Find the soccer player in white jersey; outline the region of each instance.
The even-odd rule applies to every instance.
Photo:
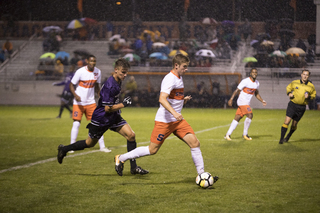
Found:
[[[85,114],[87,120],[91,120],[92,114],[96,107],[95,96],[95,91],[98,95],[100,91],[101,73],[100,69],[96,68],[96,57],[90,54],[87,58],[87,65],[80,68],[76,71],[69,85],[71,91],[74,96],[72,117],[74,121],[71,131],[71,144],[75,143],[77,138],[81,121],[83,114]],[[106,152],[110,152],[112,151],[105,147],[103,135],[99,141],[100,151]]]
[[[267,102],[261,98],[261,97],[258,90],[260,85],[258,81],[256,80],[258,73],[256,68],[252,68],[250,72],[250,76],[242,80],[235,91],[233,93],[231,97],[228,102],[228,105],[231,106],[234,98],[236,94],[240,92],[240,94],[237,100],[238,110],[237,108],[236,114],[233,121],[232,122],[228,131],[224,138],[230,141],[232,132],[233,132],[244,115],[246,115],[246,118],[244,122],[243,137],[246,140],[252,140],[252,139],[248,134],[248,130],[250,126],[253,116],[252,110],[250,106],[251,98],[252,100],[253,95],[255,95],[258,100],[262,102],[263,106],[266,106]]]
[[[191,127],[183,117],[181,113],[184,104],[191,99],[191,96],[184,96],[184,86],[182,76],[187,70],[188,65],[190,61],[188,57],[178,53],[173,59],[173,68],[170,73],[167,74],[162,81],[160,95],[159,99],[160,105],[155,118],[155,123],[153,131],[151,135],[149,146],[145,146],[139,147],[127,153],[115,156],[115,169],[118,175],[122,176],[125,161],[145,156],[156,154],[164,142],[165,139],[172,133],[174,134],[188,145],[191,150],[191,155],[198,174],[204,173],[204,164],[202,154],[200,148],[200,143]],[[216,176],[215,181],[218,179]]]

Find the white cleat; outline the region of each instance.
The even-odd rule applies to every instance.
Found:
[[[111,150],[106,147],[103,148],[99,150],[102,152],[104,152],[108,153],[112,151],[113,150]]]
[[[231,139],[231,135],[225,135],[224,138],[225,139],[229,141],[233,140]]]

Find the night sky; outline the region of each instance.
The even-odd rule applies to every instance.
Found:
[[[13,14],[16,20],[49,21],[69,21],[76,18],[80,18],[80,14],[77,8],[77,0],[0,0],[0,13],[3,18],[6,13]],[[247,18],[251,21],[264,21],[268,19],[278,20],[282,18],[294,18],[294,10],[289,4],[290,0],[234,0],[236,2],[235,9],[235,21],[238,21],[240,16],[242,21]],[[83,0],[83,17],[89,17],[101,21],[111,20],[112,21],[132,21],[133,0]],[[179,21],[183,13],[184,0],[135,0],[136,12],[139,13],[143,21]],[[190,0],[190,5],[187,16],[189,21],[198,21],[204,17],[210,17],[214,18],[218,21],[228,20],[232,20],[232,0]],[[296,21],[307,21],[316,22],[316,5],[314,5],[313,0],[297,0]],[[117,5],[116,2],[121,2],[121,5]]]

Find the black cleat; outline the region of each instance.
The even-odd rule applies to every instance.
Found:
[[[284,142],[288,142],[289,140],[290,139],[286,138],[282,141]]]
[[[213,177],[214,181],[214,183],[218,181],[219,177],[218,176],[214,176],[216,177]]]
[[[284,140],[285,139],[281,139],[279,142],[279,144],[283,144]]]
[[[63,159],[66,155],[66,151],[65,153],[63,150],[64,145],[60,144],[58,147],[58,152],[57,159],[60,164],[62,164]]]
[[[124,175],[123,174],[124,163],[119,160],[119,156],[121,155],[116,155],[114,159],[115,163],[115,169],[118,175],[120,176]]]
[[[149,171],[143,169],[139,166],[138,165],[135,169],[131,169],[131,174],[135,175],[136,174],[144,175],[149,173]]]

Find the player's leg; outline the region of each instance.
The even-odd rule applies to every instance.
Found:
[[[73,124],[71,131],[71,137],[70,144],[75,143],[77,138],[81,121],[82,116],[84,112],[84,107],[79,105],[73,105],[73,115],[72,117],[74,121]]]
[[[61,118],[62,113],[64,108],[64,103],[62,99],[61,100],[60,104],[59,115],[55,118]]]
[[[115,131],[116,131],[125,138],[127,139],[127,151],[129,152],[135,149],[136,149],[137,145],[135,138],[135,134],[134,132],[128,123],[126,123],[126,124],[122,126],[117,128]],[[138,167],[135,158],[131,158],[130,160],[130,164],[131,168],[130,170],[132,174],[145,174],[149,173],[148,171],[143,169],[139,166]]]
[[[241,109],[239,106],[236,112],[236,114],[233,121],[232,121],[230,126],[224,138],[225,138],[225,139],[230,141],[231,139],[231,135],[232,133],[236,128],[239,122],[244,114],[242,115]]]
[[[286,137],[284,138],[284,142],[288,142],[290,138],[297,128],[298,121],[294,120],[293,119],[290,130]]]
[[[247,115],[246,113],[246,118],[244,122],[243,138],[246,140],[252,140],[252,139],[248,134],[248,130],[250,126],[253,116],[253,113],[248,113]]]
[[[289,125],[291,121],[291,117],[287,116],[286,117],[284,123],[281,128],[281,136],[279,142],[279,144],[283,144],[285,135],[287,131]]]
[[[196,136],[194,134],[188,133],[190,134],[186,134],[183,138],[183,140],[190,148],[192,158],[198,174],[200,174],[204,172],[204,163],[202,153],[200,147],[200,143]]]

